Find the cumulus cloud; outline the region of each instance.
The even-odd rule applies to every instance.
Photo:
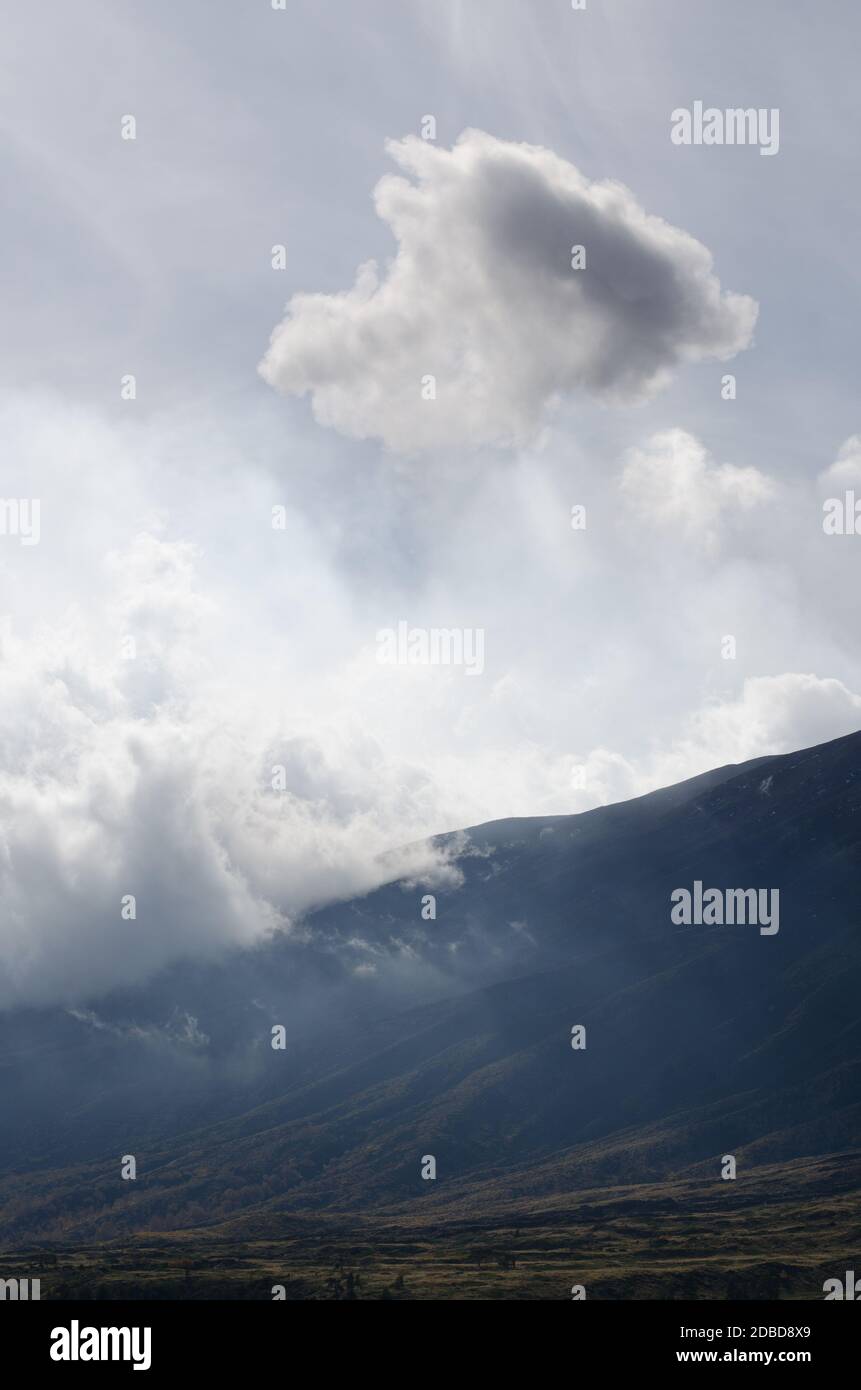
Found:
[[[709,544],[714,543],[724,516],[746,512],[773,496],[776,490],[772,479],[755,468],[715,463],[701,442],[688,432],[677,428],[655,434],[644,447],[630,449],[620,482],[622,492],[634,512],[645,521],[674,528],[677,533],[695,536]]]
[[[602,747],[594,750],[572,768],[572,785],[576,790],[578,802],[590,806],[624,800],[676,783],[718,767],[813,746],[857,731],[861,725],[861,697],[839,680],[809,674],[788,672],[777,675],[747,678],[739,695],[712,699],[688,716],[676,739],[630,760]]]
[[[712,701],[687,720],[678,737],[663,749],[626,755],[599,745],[582,757],[519,737],[404,759],[366,733],[318,727],[313,736],[260,728],[201,682],[202,656],[198,629],[211,609],[198,594],[190,547],[141,536],[128,557],[134,592],[112,591],[105,606],[70,624],[63,620],[24,641],[7,634],[3,639],[0,726],[17,731],[0,752],[0,1005],[61,1002],[71,1006],[147,977],[179,956],[200,959],[293,926],[311,906],[367,892],[384,882],[424,883],[456,891],[461,879],[456,860],[469,846],[457,835],[443,849],[413,838],[436,822],[437,830],[513,814],[568,813],[636,795],[724,763],[823,741],[861,724],[861,699],[838,680],[795,674],[748,679],[739,697]],[[108,612],[147,614],[150,640],[140,648],[148,671],[97,650]],[[430,688],[410,683],[410,710],[437,699]],[[123,920],[120,902],[129,893],[137,899],[135,920]],[[375,665],[366,672],[378,699],[384,674]],[[362,680],[350,685],[351,700],[363,699]],[[275,769],[287,779],[283,791],[272,786]]]
[[[820,474],[820,481],[829,486],[848,487],[861,484],[861,435],[856,434],[849,437],[841,446],[836,460]]]
[[[397,853],[397,826],[416,828],[399,802],[406,773],[367,738],[330,740],[325,751],[313,740],[277,740],[235,714],[207,685],[199,627],[211,607],[196,590],[193,547],[144,534],[130,548],[123,563],[109,554],[107,600],[88,614],[61,613],[56,626],[22,636],[5,631],[0,652],[0,726],[9,731],[0,748],[0,1008],[19,1002],[74,1002],[144,978],[177,957],[203,958],[286,928],[311,905],[364,892],[403,875],[457,878],[446,862],[450,852],[417,843]],[[99,653],[100,640],[113,622],[119,637],[131,619],[138,646],[135,656]],[[291,748],[283,792],[273,789],[274,758],[282,745]],[[123,908],[134,897],[134,917],[123,917]]]
[[[689,718],[686,727],[674,746],[656,757],[651,768],[657,785],[666,785],[712,768],[763,756],[779,754],[814,745],[857,731],[861,725],[861,697],[836,678],[821,678],[814,674],[786,672],[779,675],[747,678],[738,697],[711,701]]]
[[[407,452],[434,446],[513,443],[533,435],[547,407],[564,394],[582,391],[605,401],[631,403],[649,398],[682,363],[708,358],[727,359],[750,344],[758,310],[749,296],[722,291],[708,249],[684,231],[644,211],[630,190],[612,181],[590,181],[574,166],[545,148],[503,141],[476,130],[467,130],[450,151],[414,137],[388,143],[388,151],[405,176],[385,176],[375,188],[375,209],[397,238],[397,252],[384,271],[372,260],[360,266],[353,289],[337,294],[295,294],[259,368],[266,381],[286,394],[311,396],[316,419],[348,436],[381,438],[392,450]],[[585,248],[585,267],[572,269],[572,249]],[[435,400],[426,385],[429,376],[435,380]]]

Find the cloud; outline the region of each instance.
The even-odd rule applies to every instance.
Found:
[[[81,1024],[97,1032],[106,1032],[118,1038],[172,1047],[176,1046],[193,1049],[207,1048],[210,1038],[200,1029],[198,1019],[186,1011],[174,1009],[172,1016],[165,1025],[148,1024],[143,1026],[134,1022],[114,1022],[103,1019],[93,1010],[69,1009],[68,1014]]]
[[[622,492],[634,512],[644,521],[673,528],[677,533],[694,536],[713,545],[721,522],[724,516],[746,512],[772,497],[776,490],[773,481],[754,467],[737,467],[731,464],[715,464],[700,441],[683,429],[672,429],[655,435],[642,447],[629,450],[620,482]]]
[[[19,1003],[84,1004],[117,987],[140,982],[177,958],[205,959],[293,926],[309,908],[397,880],[458,888],[457,857],[467,847],[455,836],[444,851],[415,837],[425,832],[513,814],[563,814],[640,794],[720,764],[811,744],[848,732],[861,724],[861,699],[838,680],[795,674],[748,679],[739,697],[709,702],[686,721],[678,738],[648,754],[595,747],[584,757],[519,736],[414,752],[410,760],[369,733],[319,724],[302,736],[261,725],[258,711],[240,711],[208,684],[200,632],[215,606],[199,596],[192,547],[142,535],[129,552],[124,586],[113,556],[106,562],[116,586],[85,615],[27,636],[3,636],[0,726],[17,732],[0,750],[0,1008]],[[128,662],[100,652],[109,613],[147,615],[140,657]],[[410,715],[438,725],[438,697],[428,683],[409,686]],[[349,700],[370,712],[386,691],[376,663],[368,666],[369,691],[351,680]],[[136,919],[123,920],[120,900],[130,893],[136,898]],[[287,776],[283,793],[271,786],[275,766]],[[147,665],[143,678],[134,670],[138,658]]]
[[[788,672],[773,676],[746,678],[739,696],[710,700],[687,717],[678,736],[664,747],[630,760],[604,748],[595,749],[572,769],[572,785],[577,792],[578,808],[628,799],[682,781],[712,769],[765,756],[782,754],[817,745],[861,729],[861,698],[839,680]]]
[[[230,699],[209,685],[201,628],[214,606],[198,594],[193,547],[142,534],[123,558],[108,553],[106,596],[86,613],[58,612],[56,625],[18,636],[10,628],[0,642],[0,727],[14,732],[0,743],[0,1008],[18,1003],[79,1002],[145,978],[176,958],[202,959],[286,929],[310,906],[362,893],[405,874],[458,881],[445,850],[417,843],[397,853],[398,835],[418,830],[414,807],[423,804],[424,780],[363,736],[313,740],[281,739],[230,708]],[[133,658],[99,650],[107,632],[125,633],[130,623],[139,645]],[[280,747],[290,748],[284,793],[273,790],[272,771]],[[135,918],[123,918],[123,899],[134,897]]]
[[[820,481],[829,486],[849,487],[853,485],[861,484],[861,435],[850,436],[842,445],[837,458],[830,467],[820,474]]]
[[[861,729],[861,698],[838,679],[788,672],[777,675],[746,678],[740,695],[735,698],[710,701],[687,721],[685,730],[673,746],[653,761],[652,770],[657,785],[666,785],[715,767],[813,746]]]
[[[400,878],[457,888],[457,867],[428,848],[424,837],[510,816],[562,814],[633,796],[716,765],[824,740],[856,726],[861,675],[849,620],[822,627],[834,601],[833,575],[778,526],[740,539],[731,564],[703,564],[692,544],[681,567],[664,531],[633,527],[619,503],[610,445],[597,457],[551,431],[547,448],[493,469],[442,469],[401,492],[382,463],[371,506],[349,450],[324,437],[343,457],[309,481],[304,437],[281,458],[273,429],[278,476],[198,427],[117,425],[46,399],[0,415],[13,454],[43,500],[43,535],[37,547],[0,543],[0,575],[9,622],[0,611],[0,1008],[19,1002],[89,1006],[116,986],[135,985],[182,955],[200,961],[284,929],[304,937],[308,909]],[[403,617],[421,626],[484,628],[488,669],[475,681],[448,667],[390,667],[377,661],[375,633]],[[572,458],[589,488],[589,529],[571,532]],[[720,660],[721,634],[738,634],[738,664]],[[288,531],[271,529],[271,503],[288,500]],[[800,626],[797,575],[817,620]],[[137,919],[123,921],[119,902],[128,893],[137,897]],[[241,415],[232,423],[242,441],[253,436],[253,418]],[[126,636],[136,639],[134,657],[121,655]],[[283,769],[284,791],[271,784],[275,767]],[[765,674],[800,670],[839,676]],[[789,547],[793,568],[777,563]]]
[[[388,143],[388,151],[407,177],[385,176],[375,188],[376,211],[397,238],[397,253],[383,272],[374,260],[360,266],[353,289],[337,294],[295,294],[259,368],[266,381],[287,395],[311,395],[316,420],[351,437],[382,439],[392,450],[406,452],[437,446],[517,443],[534,434],[547,407],[564,394],[581,391],[608,402],[635,403],[651,397],[681,364],[708,358],[726,359],[749,345],[758,312],[751,297],[721,291],[708,249],[685,232],[644,211],[628,188],[612,181],[590,181],[571,164],[541,147],[502,141],[476,130],[466,130],[450,151],[414,137]],[[572,269],[573,246],[585,247],[586,268]],[[428,376],[435,378],[435,400],[422,387]]]

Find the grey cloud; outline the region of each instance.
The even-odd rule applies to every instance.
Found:
[[[581,391],[616,404],[641,402],[655,393],[681,364],[707,358],[727,359],[750,343],[758,308],[750,297],[722,291],[707,248],[683,231],[644,211],[632,193],[618,182],[591,182],[572,165],[544,148],[502,141],[471,129],[448,151],[413,136],[387,146],[407,177],[385,176],[375,189],[376,212],[390,226],[398,242],[396,255],[383,274],[373,260],[360,267],[353,289],[340,294],[296,294],[259,368],[266,381],[286,394],[310,394],[317,420],[353,437],[377,437],[402,453],[435,446],[517,443],[534,434],[546,409],[561,395]],[[586,267],[573,270],[571,252],[574,245],[585,246]],[[437,399],[424,399],[421,382],[429,375],[436,379]]]

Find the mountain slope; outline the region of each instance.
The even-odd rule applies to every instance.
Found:
[[[421,921],[421,886],[395,885],[314,915],[305,942],[282,940],[213,968],[179,967],[137,994],[98,1003],[98,1019],[45,1013],[4,1019],[0,1060],[4,1109],[21,1120],[6,1143],[3,1239],[112,1236],[228,1222],[234,1233],[313,1212],[403,1220],[462,1220],[465,1213],[549,1202],[581,1190],[663,1182],[719,1183],[722,1155],[736,1156],[740,1178],[761,1167],[858,1151],[861,1132],[861,951],[855,895],[861,852],[861,735],[814,749],[718,771],[646,797],[577,816],[489,824],[452,841],[463,883],[437,890],[438,920]],[[670,920],[670,895],[698,880],[709,886],[780,890],[779,932],[763,937],[755,926],[676,926]],[[289,1027],[286,1053],[268,1046],[271,1020]],[[129,1152],[138,1158],[138,1180],[121,1182],[118,1158]],[[420,1178],[422,1155],[437,1158],[436,1182]],[[573,1026],[586,1027],[586,1049],[571,1049]],[[195,1019],[190,1047],[175,1020]],[[355,973],[356,963],[371,961],[377,974]]]

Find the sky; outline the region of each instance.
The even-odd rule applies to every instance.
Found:
[[[861,536],[826,530],[824,504],[861,492],[861,419],[858,407],[858,8],[845,0],[789,7],[774,0],[588,0],[582,11],[562,0],[196,0],[45,2],[6,10],[1,60],[3,309],[0,355],[0,1006],[79,999],[144,977],[181,955],[203,956],[295,926],[314,904],[365,892],[395,872],[452,873],[432,847],[379,857],[431,835],[502,817],[569,813],[633,796],[722,764],[812,745],[861,726],[861,674],[856,615]],[[676,144],[674,111],[777,111],[779,142]],[[481,661],[381,661],[381,635],[403,629],[425,642],[442,629]]]

